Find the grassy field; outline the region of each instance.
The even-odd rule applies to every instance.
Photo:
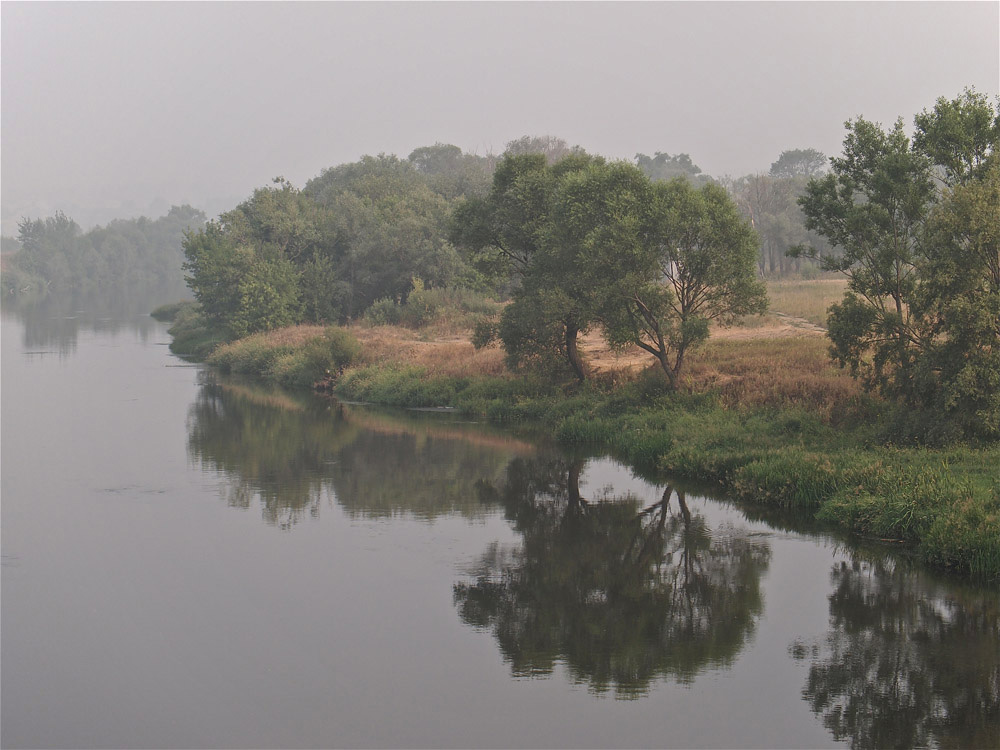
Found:
[[[817,326],[826,327],[827,310],[830,305],[841,300],[847,287],[845,278],[826,278],[814,280],[771,280],[767,282],[767,290],[770,302],[770,313],[773,317],[778,313],[807,321]]]

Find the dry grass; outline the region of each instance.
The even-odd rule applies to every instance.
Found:
[[[270,331],[257,333],[247,337],[246,341],[258,340],[270,347],[299,347],[309,340],[322,336],[326,326],[301,324],[300,325],[277,329]]]
[[[450,330],[444,334],[437,332],[437,337],[429,338],[426,330],[418,331],[396,326],[369,327],[358,325],[350,329],[362,346],[362,363],[371,365],[375,364],[402,363],[423,367],[432,375],[440,375],[460,377],[477,376],[501,376],[507,374],[502,350],[496,346],[476,351],[471,342],[471,331]]]
[[[849,374],[833,365],[828,357],[828,342],[821,336],[805,334],[775,338],[713,339],[690,358],[684,380],[684,387],[694,393],[717,388],[724,403],[731,406],[799,406],[831,417],[837,408],[854,402],[862,394],[858,384]]]
[[[783,322],[754,328],[733,328],[716,331],[706,345],[694,351],[687,360],[682,388],[691,392],[718,391],[724,403],[730,406],[799,406],[830,417],[838,407],[854,402],[860,393],[857,383],[848,375],[831,364],[827,353],[828,343],[820,331]],[[476,351],[470,343],[468,331],[430,340],[421,332],[399,327],[385,326],[367,328],[358,326],[351,329],[362,345],[364,365],[401,363],[423,367],[432,375],[459,376],[507,376],[502,350],[495,347]],[[658,366],[650,355],[635,346],[616,352],[605,343],[599,331],[592,331],[581,338],[580,347],[590,373],[609,382],[629,381],[646,368]]]
[[[842,297],[846,284],[841,278],[809,281],[775,281],[767,283],[773,309],[785,315],[770,314],[731,328],[715,328],[708,343],[688,356],[682,387],[691,392],[717,390],[727,406],[799,406],[831,417],[838,407],[854,403],[861,392],[854,379],[831,364],[827,351],[829,345],[819,324],[825,322],[826,307]],[[351,331],[362,345],[362,362],[369,365],[404,363],[425,368],[430,375],[459,376],[508,376],[501,348],[493,347],[477,351],[470,342],[471,331],[449,322],[418,330],[394,326],[353,325]],[[630,380],[646,368],[658,366],[650,355],[636,346],[618,351],[609,347],[597,329],[581,337],[580,350],[591,374],[610,383]],[[297,333],[303,326],[289,330],[308,338],[309,332]]]
[[[828,307],[835,302],[839,302],[843,297],[847,283],[843,278],[810,280],[773,280],[767,282],[767,289],[770,302],[770,313],[768,317],[773,317],[775,313],[782,313],[786,316],[803,319],[817,326],[825,327]]]

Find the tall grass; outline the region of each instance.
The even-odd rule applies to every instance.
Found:
[[[846,280],[839,278],[824,278],[811,280],[771,280],[766,283],[770,303],[769,308],[771,312],[780,312],[790,316],[804,319],[815,325],[826,327],[827,308],[832,304],[841,300],[846,290]]]

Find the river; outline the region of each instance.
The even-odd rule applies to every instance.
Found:
[[[149,304],[109,308],[71,301],[3,312],[2,325],[2,747],[146,748],[453,747],[1000,747],[1000,597],[994,588],[938,576],[884,547],[868,546],[645,477],[608,457],[569,453],[540,441],[447,414],[384,411],[228,381],[170,355],[165,327],[144,314]]]

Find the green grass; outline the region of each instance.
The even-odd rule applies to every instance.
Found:
[[[331,379],[357,358],[361,347],[351,333],[333,325],[324,329],[316,326],[303,326],[295,328],[255,334],[233,342],[220,345],[208,356],[207,362],[223,371],[248,375],[289,387],[307,388]]]

